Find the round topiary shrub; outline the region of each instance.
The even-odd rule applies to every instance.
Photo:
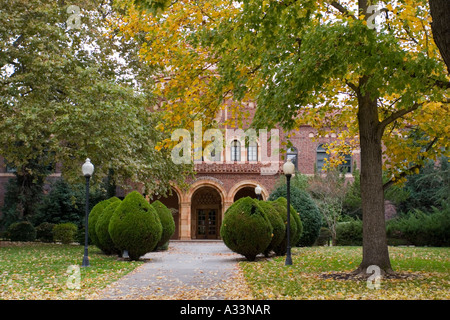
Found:
[[[121,200],[119,199],[115,201],[112,201],[107,207],[103,209],[102,213],[98,217],[95,227],[95,233],[97,237],[98,241],[98,247],[106,254],[116,254],[120,255],[121,253],[119,249],[117,248],[112,240],[108,230],[111,218],[119,204],[120,206]]]
[[[281,197],[274,201],[269,201],[272,205],[277,211],[283,221],[285,232],[284,236],[281,242],[276,246],[273,249],[276,255],[285,255],[287,250],[287,232],[286,234],[287,226],[287,201],[283,201],[284,198]],[[290,212],[290,243],[292,248],[300,236],[299,231],[297,224],[297,221],[295,217],[296,213],[295,209],[291,205]]]
[[[157,244],[156,249],[163,250],[167,250],[168,246],[166,245],[169,241],[175,231],[175,222],[173,218],[172,213],[163,203],[158,200],[152,203],[152,205],[158,214],[160,220],[162,225],[162,235],[160,240]]]
[[[99,241],[95,231],[96,229],[96,225],[98,218],[106,207],[112,202],[115,201],[120,200],[120,199],[116,197],[113,197],[108,199],[99,202],[94,206],[89,214],[88,221],[88,235],[94,245],[99,246]]]
[[[30,242],[35,240],[36,238],[36,230],[32,224],[30,222],[26,221],[20,221],[22,222],[17,222],[12,224],[8,227],[8,231],[9,235],[11,241],[19,241]]]
[[[273,234],[271,242],[265,250],[264,253],[266,257],[270,254],[270,252],[282,242],[285,237],[286,233],[286,226],[283,219],[275,207],[272,202],[264,201],[259,201],[258,203],[264,211],[273,228]]]
[[[48,242],[53,242],[53,228],[55,224],[47,222],[42,223],[36,227],[36,237],[39,241],[50,243]]]
[[[290,192],[290,200],[291,204],[299,215],[303,226],[303,233],[296,245],[299,246],[312,246],[315,242],[319,235],[322,224],[322,216],[316,204],[307,192],[291,185]],[[268,200],[275,200],[280,197],[286,198],[287,194],[287,190],[286,185],[283,185],[274,190],[270,195]]]
[[[58,224],[53,227],[53,238],[55,242],[61,242],[64,244],[69,244],[73,242],[76,237],[77,231],[77,227],[75,224],[71,223],[60,223],[62,224]]]
[[[255,260],[257,255],[264,252],[271,242],[272,238],[273,228],[263,209],[258,203],[258,201],[249,197],[245,197],[236,201],[233,205],[229,207],[225,214],[220,230],[220,234],[226,246],[233,251],[244,256],[251,261]]]
[[[153,250],[161,238],[162,232],[162,226],[156,210],[151,206],[139,192],[135,191],[129,193],[116,209],[111,218],[108,230],[111,237],[115,245],[120,251],[127,250],[131,260],[137,260],[143,255]]]

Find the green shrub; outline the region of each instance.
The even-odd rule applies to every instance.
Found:
[[[112,240],[108,230],[110,221],[113,214],[117,207],[121,204],[121,200],[119,199],[115,201],[111,201],[109,205],[105,208],[103,210],[99,216],[96,223],[95,228],[95,233],[97,237],[98,241],[97,246],[106,254],[116,254],[120,255],[121,253],[119,249],[118,250]]]
[[[160,220],[162,225],[162,235],[160,240],[157,244],[156,249],[164,250],[163,249],[167,250],[168,246],[166,245],[171,237],[175,231],[175,222],[171,210],[166,207],[163,203],[158,200],[152,203],[152,205],[158,214]]]
[[[32,224],[30,222],[26,221],[20,221],[22,222],[17,222],[12,224],[8,227],[8,231],[9,235],[11,241],[26,241],[24,242],[34,241],[36,238],[36,230]]]
[[[38,226],[36,228],[36,238],[39,240],[43,242],[53,242],[53,228],[55,224],[47,222],[43,222]]]
[[[89,237],[92,241],[92,243],[99,247],[99,241],[96,232],[96,225],[98,218],[106,207],[112,202],[114,201],[121,200],[116,197],[113,197],[108,199],[99,202],[93,207],[89,215],[88,220],[88,233]]]
[[[64,223],[58,224],[53,227],[53,237],[54,241],[59,241],[63,243],[64,244],[69,244],[71,243],[75,240],[77,232],[77,226],[73,223],[67,222],[69,223]]]
[[[431,213],[427,213],[420,210],[416,210],[412,211],[407,214],[388,221],[387,226],[387,234],[389,238],[399,240],[399,239],[408,241],[407,243],[419,246],[450,246],[450,206],[444,206],[442,210],[433,207]]]
[[[268,219],[273,228],[272,239],[270,243],[264,252],[265,256],[268,256],[270,252],[274,250],[275,247],[279,246],[285,237],[286,233],[286,227],[284,221],[279,213],[277,209],[272,202],[264,201],[259,201],[258,203],[262,208]]]
[[[236,201],[233,205],[228,208],[223,219],[220,231],[221,236],[226,246],[233,251],[244,256],[251,261],[255,260],[257,255],[264,252],[271,242],[273,229],[263,209],[258,203],[258,201],[249,197],[245,197]]]
[[[338,223],[336,229],[336,244],[344,246],[362,246],[362,221],[358,219],[352,220]]]
[[[298,246],[312,246],[315,242],[319,235],[320,229],[322,225],[322,219],[320,211],[315,203],[307,192],[291,185],[290,192],[290,203],[299,215],[303,226],[303,232],[299,240],[296,244]],[[283,185],[274,190],[270,195],[268,200],[272,201],[282,197],[286,198],[287,194],[287,190],[286,185]]]
[[[320,230],[320,233],[318,238],[316,241],[315,245],[320,246],[324,246],[329,244],[330,242],[331,236],[331,232],[328,228],[324,227],[323,226]]]
[[[109,229],[109,233],[115,245],[120,251],[127,250],[131,260],[138,260],[143,255],[154,250],[162,235],[162,225],[156,211],[145,199],[140,193],[134,191],[129,193],[116,209],[110,220]]]
[[[287,226],[287,199],[281,197],[276,200],[270,202],[278,212],[283,221],[285,232],[283,239],[280,243],[273,248],[276,255],[282,255],[286,254],[287,246],[287,232],[286,234]],[[291,247],[295,246],[302,233],[302,225],[299,231],[298,224],[299,219],[294,216],[298,215],[292,205],[290,207],[290,241]]]

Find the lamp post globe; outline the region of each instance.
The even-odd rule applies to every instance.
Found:
[[[89,158],[87,158],[85,162],[82,166],[82,172],[84,176],[86,179],[86,195],[85,218],[85,239],[84,254],[82,263],[82,267],[89,267],[88,246],[88,227],[89,205],[89,188],[90,178],[92,177],[94,170],[94,166],[91,162]]]
[[[257,185],[255,188],[255,193],[256,195],[258,200],[260,200],[260,196],[262,191],[262,187],[261,189],[260,185]]]
[[[290,180],[295,171],[295,166],[291,161],[289,158],[283,165],[283,172],[286,177],[287,187],[287,227],[286,231],[287,237],[287,245],[286,258],[285,265],[292,265],[291,249],[290,238]]]

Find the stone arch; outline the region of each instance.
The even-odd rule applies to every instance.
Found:
[[[220,239],[220,226],[223,218],[226,196],[226,194],[222,186],[218,181],[206,180],[199,180],[193,183],[187,195],[190,202],[189,208],[190,214],[190,239]]]
[[[269,194],[265,187],[260,183],[256,181],[252,180],[245,180],[237,183],[232,187],[228,193],[228,199],[229,199],[233,202],[236,195],[239,191],[245,188],[253,188],[253,189],[259,184],[262,189],[261,196],[261,200],[266,200],[269,196]]]

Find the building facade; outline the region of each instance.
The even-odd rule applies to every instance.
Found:
[[[195,163],[195,178],[188,181],[189,188],[183,189],[177,186],[172,186],[172,194],[165,198],[158,199],[173,211],[176,228],[173,239],[187,240],[194,239],[220,239],[220,226],[225,212],[236,199],[248,196],[256,198],[255,188],[259,185],[262,189],[260,199],[267,199],[279,180],[284,178],[282,174],[282,166],[286,159],[291,159],[299,173],[307,175],[313,175],[316,169],[320,171],[327,156],[324,146],[337,138],[332,134],[318,138],[315,130],[309,126],[300,126],[295,132],[291,132],[289,139],[292,143],[292,147],[273,157],[273,144],[259,137],[254,140],[242,139],[236,135],[239,128],[234,128],[224,135],[224,148],[219,152],[213,151],[209,160],[199,159]],[[8,168],[2,158],[0,158],[0,207],[3,203],[6,184],[10,178],[14,177],[13,168]],[[350,178],[355,165],[360,166],[359,152],[354,150],[353,154],[347,156],[343,169]],[[279,129],[279,147],[286,139],[286,133]],[[226,109],[219,115],[217,120],[221,121],[228,118]],[[249,105],[250,113],[255,111],[254,106]],[[58,171],[51,176],[57,177],[61,175]],[[118,196],[126,196],[121,189]]]

